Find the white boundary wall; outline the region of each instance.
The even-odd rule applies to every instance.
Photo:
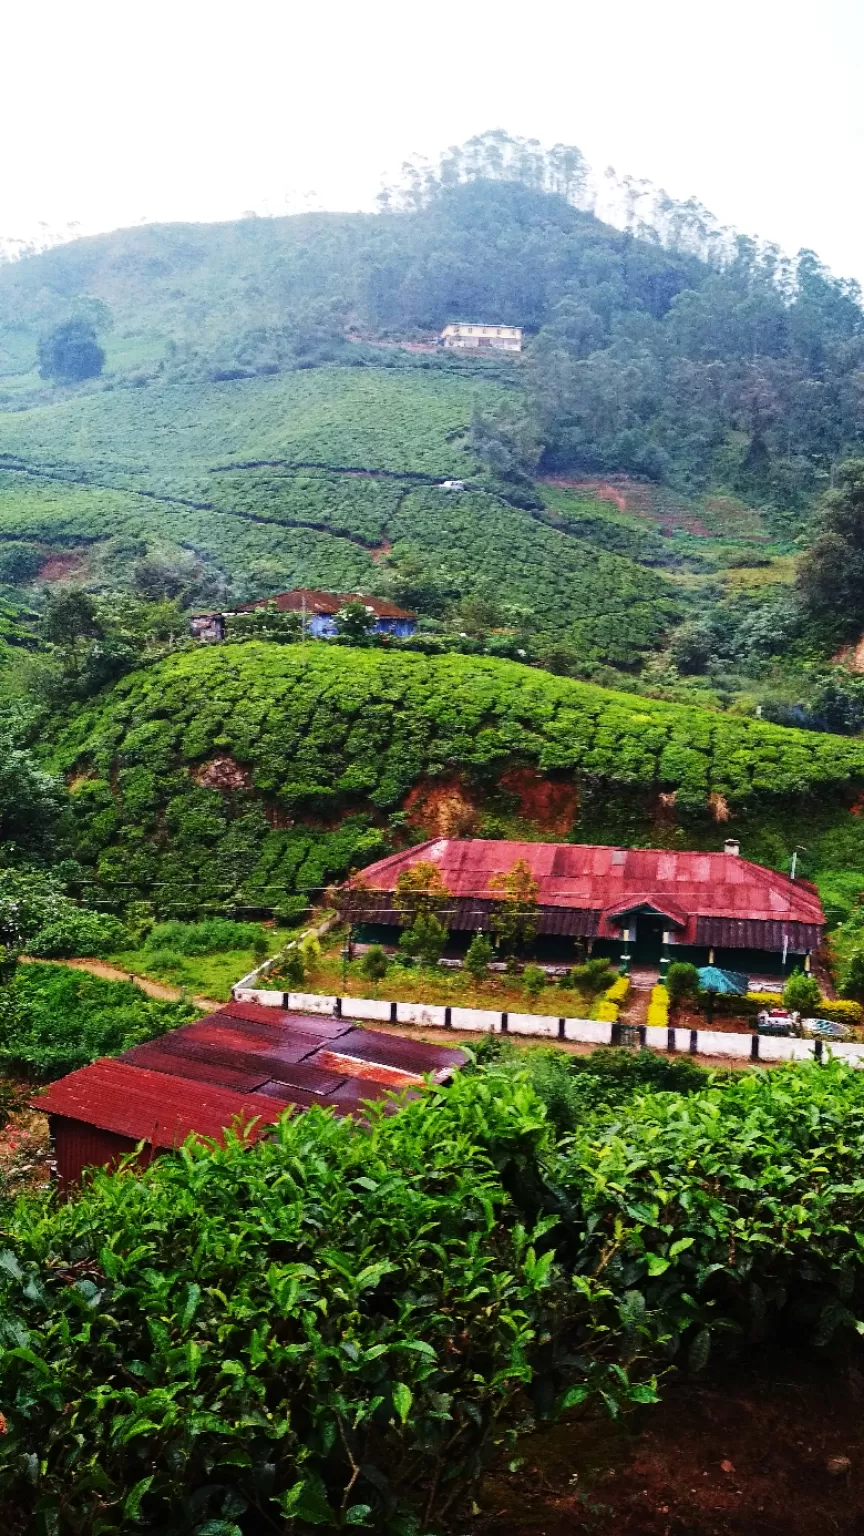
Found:
[[[485,1033],[506,1033],[537,1038],[560,1039],[596,1046],[614,1044],[617,1026],[605,1021],[473,1009],[378,999],[344,998],[311,993],[288,993],[246,985],[259,977],[252,972],[232,989],[234,999],[301,1013],[321,1014],[345,1019]],[[823,1042],[789,1037],[658,1027],[644,1027],[639,1036],[642,1046],[666,1052],[672,1042],[675,1053],[774,1062],[827,1059],[832,1056],[857,1067],[864,1067],[864,1044]]]

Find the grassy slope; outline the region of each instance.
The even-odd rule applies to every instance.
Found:
[[[736,717],[622,695],[513,664],[455,656],[433,658],[313,645],[282,648],[258,642],[183,653],[126,678],[58,729],[50,757],[74,781],[78,856],[110,885],[129,881],[180,911],[236,895],[277,905],[286,890],[320,888],[348,868],[380,856],[400,833],[404,800],[418,784],[460,782],[477,809],[479,831],[530,830],[531,815],[500,782],[507,769],[526,765],[579,791],[569,833],[577,840],[718,848],[730,829],[741,834],[746,856],[783,867],[796,843],[806,844],[805,873],[864,872],[864,820],[849,812],[864,776],[864,744],[854,739],[810,735]],[[195,780],[204,763],[228,754],[247,771],[246,787],[227,795]]]

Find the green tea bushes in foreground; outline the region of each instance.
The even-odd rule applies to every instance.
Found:
[[[250,642],[177,654],[127,676],[58,727],[49,762],[72,783],[77,857],[108,883],[134,882],[139,894],[177,916],[206,902],[238,896],[277,907],[288,892],[318,888],[382,855],[392,843],[388,822],[418,783],[459,780],[478,805],[499,804],[501,776],[522,765],[573,782],[579,795],[572,834],[579,841],[651,843],[664,835],[684,846],[718,846],[726,832],[713,818],[718,806],[746,831],[746,853],[781,867],[793,844],[805,841],[818,868],[821,830],[842,824],[844,835],[826,834],[830,868],[864,869],[864,825],[845,808],[864,772],[864,744],[854,739],[806,733],[704,710],[624,695],[512,663],[455,655],[436,656]],[[657,820],[658,793],[673,795],[678,831]]]
[[[19,966],[11,981],[0,989],[0,1073],[12,1074],[33,1081],[50,1081],[106,1055],[114,1055],[192,1020],[200,1011],[185,1003],[163,1001],[148,997],[131,982],[107,981],[78,970],[55,965],[33,963]]]
[[[864,1077],[841,1067],[797,1067],[717,1078],[640,1057],[608,1071],[532,1052],[530,1071],[508,1059],[469,1071],[391,1115],[374,1105],[364,1128],[317,1110],[284,1118],[272,1138],[249,1148],[231,1137],[224,1149],[190,1145],[141,1173],[98,1174],[81,1197],[55,1209],[45,1196],[17,1203],[0,1258],[0,1399],[8,1430],[0,1445],[0,1494],[33,1529],[77,1536],[145,1528],[168,1536],[349,1525],[394,1532],[438,1530],[490,1453],[518,1428],[532,1399],[534,1415],[600,1399],[611,1410],[657,1398],[656,1372],[670,1363],[701,1370],[714,1344],[747,1352],[781,1319],[802,1343],[861,1325],[864,1270]],[[555,1075],[572,1074],[574,1090],[565,1104]]]
[[[527,1230],[504,1190],[499,1168],[533,1158],[546,1129],[540,1101],[518,1080],[497,1087],[468,1079],[392,1118],[373,1110],[368,1131],[318,1110],[283,1120],[274,1137],[250,1151],[231,1138],[223,1151],[191,1146],[143,1177],[98,1175],[86,1195],[53,1212],[45,1202],[18,1205],[0,1262],[0,1396],[9,1429],[0,1446],[0,1489],[57,1534],[126,1531],[131,1522],[172,1536],[318,1525],[425,1531],[435,1527],[504,1429],[499,1422],[534,1375],[530,1359],[553,1323],[561,1282],[552,1283],[546,1226]]]

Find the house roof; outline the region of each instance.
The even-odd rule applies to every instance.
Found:
[[[341,1115],[357,1110],[365,1100],[420,1083],[426,1074],[448,1075],[465,1062],[463,1052],[358,1027],[350,1020],[292,1014],[286,1010],[232,1001],[214,1014],[131,1049],[118,1058],[100,1060],[57,1081],[32,1101],[35,1108],[164,1149],[181,1144],[190,1133],[217,1138],[236,1121],[259,1121],[252,1134],[259,1134],[290,1105],[304,1109],[316,1103]]]
[[[350,602],[361,602],[380,618],[415,619],[415,615],[386,600],[356,593],[344,594],[332,594],[316,589],[294,589],[289,591],[237,605],[228,612],[241,613],[267,607],[272,604],[277,611],[302,612],[304,604],[308,615],[333,615]]]
[[[677,926],[679,942],[696,942],[696,925],[699,920],[723,919],[749,923],[796,924],[821,928],[825,918],[814,886],[725,852],[691,852],[568,844],[536,843],[475,839],[436,839],[377,862],[362,872],[362,880],[374,890],[394,891],[401,871],[424,859],[437,865],[447,888],[457,900],[473,899],[485,902],[497,898],[489,883],[494,875],[508,871],[518,859],[527,861],[538,887],[539,907],[590,911],[598,915],[597,934],[616,937],[623,915],[640,907],[653,907]]]

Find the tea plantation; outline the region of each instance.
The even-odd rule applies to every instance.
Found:
[[[624,695],[516,664],[456,655],[432,657],[318,644],[282,646],[257,641],[180,653],[130,675],[69,718],[45,751],[73,786],[75,849],[83,868],[121,896],[135,887],[173,910],[236,896],[277,906],[286,892],[314,889],[384,853],[404,831],[402,807],[415,785],[459,782],[477,809],[480,833],[544,836],[519,820],[519,808],[500,782],[507,770],[522,766],[574,786],[573,840],[719,847],[731,826],[743,839],[745,856],[783,868],[796,842],[808,847],[805,873],[864,868],[864,823],[851,812],[864,774],[864,745],[860,740],[804,733],[743,718]],[[207,764],[227,761],[232,769],[230,790],[208,786]]]
[[[81,574],[96,585],[126,580],[119,541],[175,545],[195,553],[238,599],[297,585],[376,591],[382,587],[376,560],[394,545],[417,552],[450,596],[485,591],[529,614],[535,631],[564,636],[586,656],[629,665],[681,616],[678,595],[656,568],[660,539],[610,531],[601,518],[550,525],[545,513],[510,504],[468,447],[468,425],[476,402],[492,407],[506,393],[499,384],[466,371],[327,367],[274,377],[217,381],[152,382],[145,388],[101,388],[0,415],[0,541],[31,541],[42,556],[75,550],[82,561]],[[450,494],[435,487],[444,478],[468,481],[467,492]],[[110,574],[99,566],[105,556],[112,560]]]

